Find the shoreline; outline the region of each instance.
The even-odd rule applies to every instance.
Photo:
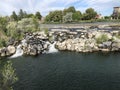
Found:
[[[0,56],[3,57],[8,57],[12,55],[17,56],[24,55],[28,55],[35,56],[41,54],[48,53],[51,49],[53,53],[55,51],[53,50],[66,51],[81,52],[85,53],[83,52],[107,52],[120,51],[120,26],[117,27],[113,25],[114,24],[109,25],[107,24],[95,26],[93,24],[92,26],[88,25],[83,26],[82,24],[80,27],[78,23],[76,27],[74,24],[71,27],[69,23],[69,28],[64,28],[68,26],[63,26],[58,24],[56,24],[58,25],[48,30],[47,34],[43,31],[39,31],[32,33],[25,33],[24,39],[16,46],[13,45],[15,45],[14,43],[9,45],[6,47],[0,49]],[[50,27],[54,25],[48,25]],[[17,52],[17,55],[13,55],[16,54]],[[111,25],[112,25],[114,26],[112,27]],[[52,48],[52,49],[49,48],[53,47]],[[62,28],[60,27],[62,26]],[[73,26],[74,28],[72,28]],[[74,29],[72,30],[70,29]],[[75,28],[76,30],[74,30]],[[18,55],[19,54],[21,55]]]

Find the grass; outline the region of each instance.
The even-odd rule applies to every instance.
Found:
[[[97,38],[96,37],[96,42],[99,44],[105,42],[109,40],[108,36],[106,34],[102,34],[102,35]]]

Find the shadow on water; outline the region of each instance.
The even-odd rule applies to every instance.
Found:
[[[16,70],[17,76],[19,77],[19,81],[18,82],[14,84],[14,90],[120,90],[120,62],[119,57],[120,59],[120,53],[84,53],[66,52],[60,52],[56,53],[45,54],[35,57],[31,57],[31,56],[15,58],[11,60],[13,62],[13,66]]]

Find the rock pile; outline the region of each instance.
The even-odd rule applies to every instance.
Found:
[[[49,46],[48,39],[47,35],[45,33],[41,32],[37,32],[32,34],[30,33],[26,33],[25,37],[25,41],[22,46],[23,46],[23,48],[24,54],[29,55],[35,55],[43,53],[47,51]]]
[[[56,47],[60,50],[66,50],[80,52],[87,52],[102,51],[120,51],[120,39],[118,33],[119,35],[119,32],[109,31],[111,32],[99,31],[93,31],[95,30],[91,31],[91,30],[89,31],[85,30],[87,31],[72,32],[68,31],[70,32],[58,32],[57,34],[56,41],[57,39]]]

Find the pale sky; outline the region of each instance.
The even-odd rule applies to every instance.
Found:
[[[48,14],[50,12],[48,11],[59,10],[63,10],[64,8],[68,8],[70,6],[74,6],[76,9],[82,11],[80,12],[84,12],[86,9],[91,7],[95,9],[96,12],[97,10],[97,12],[102,14],[103,16],[107,15],[111,15],[113,11],[113,7],[118,6],[120,6],[120,0],[0,0],[0,15],[11,15],[12,13],[12,11],[16,11],[17,14],[19,10],[22,9],[28,13],[35,13],[37,11],[42,12],[40,13],[44,16]]]

